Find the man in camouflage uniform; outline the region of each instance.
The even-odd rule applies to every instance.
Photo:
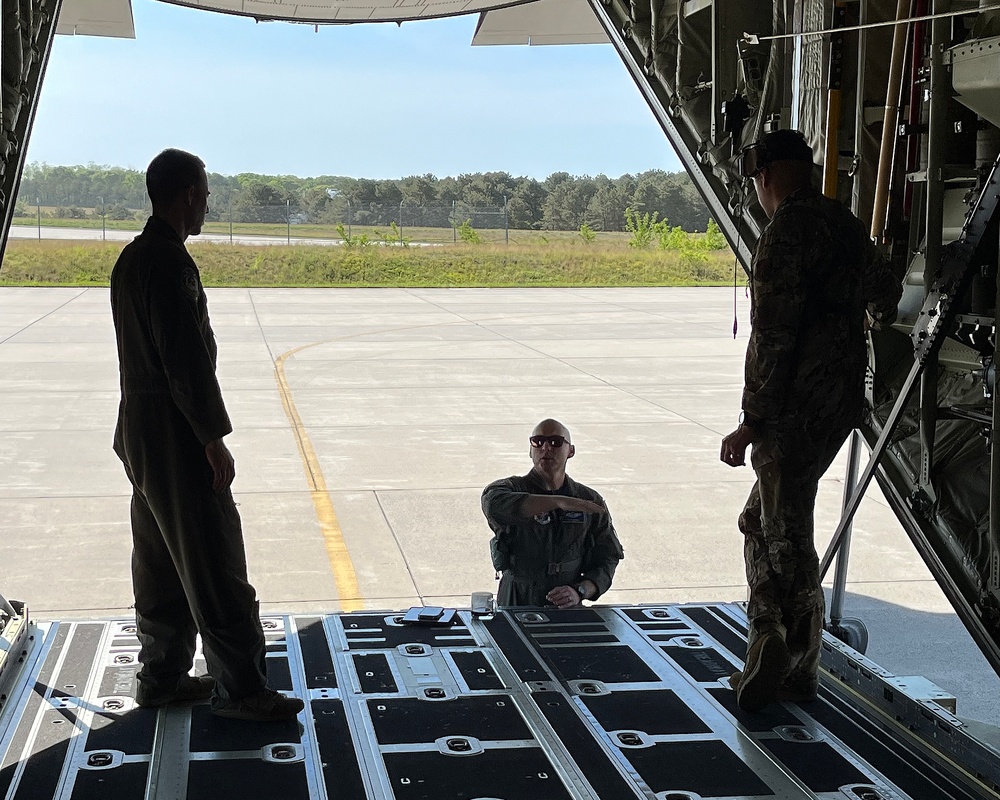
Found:
[[[217,349],[198,268],[183,244],[189,235],[199,235],[207,212],[208,184],[203,161],[189,153],[169,148],[153,159],[145,175],[153,212],[142,233],[122,251],[111,277],[111,300],[120,364],[121,401],[113,445],[133,486],[131,513],[133,539],[132,572],[141,666],[135,698],[142,708],[212,698],[212,712],[230,718],[264,721],[294,719],[304,703],[265,687],[265,645],[254,588],[249,582],[240,518],[230,488],[235,475],[234,460],[222,438],[233,431],[216,376]],[[199,632],[210,677],[190,677],[197,635]]]
[[[746,447],[752,443],[752,465],[758,477],[738,523],[745,536],[745,562],[750,592],[748,649],[744,670],[732,678],[740,707],[753,712],[778,699],[805,701],[815,696],[824,614],[824,601],[813,535],[813,513],[819,480],[863,416],[864,380],[867,362],[866,325],[892,322],[902,287],[874,247],[858,219],[836,201],[823,196],[811,187],[812,151],[798,131],[775,131],[744,151],[744,175],[753,178],[757,196],[770,221],[757,244],[751,270],[752,330],[746,356],[742,423],[722,441],[721,460],[732,466],[744,465]]]
[[[571,479],[565,472],[566,461],[576,454],[568,429],[556,420],[547,419],[537,425],[529,439],[533,469],[526,475],[497,480],[486,487],[482,496],[482,510],[495,534],[490,543],[494,568],[502,574],[497,603],[502,606],[542,606],[549,604],[561,608],[577,607],[584,600],[595,600],[608,590],[623,552],[602,497],[594,490]]]

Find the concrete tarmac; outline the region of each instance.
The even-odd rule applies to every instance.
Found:
[[[730,469],[718,461],[720,438],[736,426],[749,305],[742,290],[737,293],[738,339],[733,341],[733,291],[725,289],[622,288],[618,289],[209,289],[210,313],[219,342],[220,378],[236,431],[228,439],[237,461],[236,495],[244,521],[251,574],[265,610],[401,609],[420,603],[467,605],[471,591],[496,589],[478,497],[486,482],[530,469],[527,437],[536,421],[552,415],[570,426],[577,449],[569,473],[604,494],[626,552],[607,602],[745,600],[746,593],[737,517],[754,480],[750,468]],[[40,619],[129,614],[129,485],[110,446],[118,401],[117,361],[106,288],[2,288],[0,297],[0,527],[0,594],[27,601]],[[855,525],[845,615],[863,618],[872,635],[868,656],[897,675],[921,674],[957,696],[960,716],[1000,723],[998,681],[916,553],[876,487],[863,503]],[[816,542],[822,551],[838,520],[846,461],[843,453],[820,486]]]

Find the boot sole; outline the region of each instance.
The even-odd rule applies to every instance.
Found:
[[[737,702],[740,708],[747,711],[756,712],[779,699],[781,681],[788,666],[789,654],[785,642],[777,635],[767,637],[762,641],[755,668],[750,672],[744,672],[737,692]]]

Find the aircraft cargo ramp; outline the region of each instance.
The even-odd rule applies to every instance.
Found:
[[[563,611],[513,609],[478,618],[463,610],[452,626],[410,626],[394,612],[264,617],[272,685],[309,700],[297,723],[262,725],[214,718],[205,704],[152,711],[136,708],[131,700],[139,646],[131,620],[31,623],[24,617],[6,635],[19,677],[4,690],[0,724],[0,796],[10,800],[130,798],[260,798],[538,800],[570,798],[689,800],[704,798],[821,798],[829,800],[966,800],[997,797],[1000,766],[994,752],[973,738],[960,720],[947,711],[951,699],[924,680],[893,677],[832,637],[825,639],[820,699],[807,704],[776,704],[756,715],[738,710],[727,677],[743,663],[746,619],[739,605],[692,605],[601,607]]]

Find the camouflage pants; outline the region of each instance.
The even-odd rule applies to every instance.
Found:
[[[790,653],[789,672],[784,682],[786,686],[806,689],[816,684],[825,608],[819,573],[819,562],[814,543],[814,508],[819,481],[839,451],[851,430],[845,430],[829,435],[801,439],[780,458],[763,463],[756,469],[757,479],[739,520],[739,526],[745,537],[745,562],[750,593],[748,611],[750,625],[748,649],[762,633],[775,629],[784,637]]]

